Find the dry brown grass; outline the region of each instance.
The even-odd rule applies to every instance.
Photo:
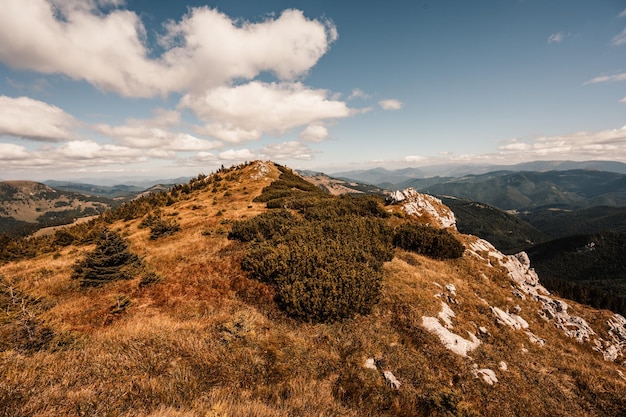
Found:
[[[0,416],[52,416],[69,415],[138,416],[417,416],[436,415],[547,416],[614,416],[626,413],[626,382],[617,375],[618,364],[603,361],[600,354],[562,335],[537,315],[537,303],[512,298],[509,281],[497,268],[489,268],[474,258],[440,261],[398,250],[395,259],[385,265],[382,299],[370,316],[332,324],[304,324],[290,319],[274,306],[272,288],[248,278],[239,265],[245,247],[226,238],[230,221],[263,212],[263,206],[250,202],[269,181],[246,179],[245,171],[238,180],[225,181],[216,197],[211,189],[199,191],[193,198],[162,209],[163,215],[178,218],[183,231],[152,242],[146,229],[138,229],[141,219],[113,224],[125,234],[135,252],[162,277],[162,281],[140,288],[139,279],[111,283],[100,288],[82,289],[70,277],[73,263],[92,247],[64,247],[60,257],[50,254],[0,267],[0,275],[19,292],[41,302],[32,305],[32,313],[55,332],[55,340],[36,350],[23,350],[17,345],[0,352]],[[442,286],[451,283],[457,288],[457,303],[449,303],[456,314],[453,331],[463,335],[483,325],[490,332],[468,359],[446,350],[438,339],[421,326],[421,316],[436,316],[441,307]],[[524,332],[498,325],[484,301],[504,309],[519,305],[533,332],[548,341],[544,348],[530,343]],[[496,371],[499,382],[491,387],[472,375],[472,364]],[[573,305],[576,313],[599,323],[607,317],[584,307]],[[402,384],[398,391],[386,385],[381,373],[390,369]],[[114,310],[120,296],[128,297],[131,304],[121,311]],[[363,368],[366,358],[376,358],[379,371]],[[507,363],[508,371],[498,370],[500,360]]]

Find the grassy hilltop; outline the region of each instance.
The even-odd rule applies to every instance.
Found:
[[[539,301],[514,296],[510,275],[488,250],[469,253],[475,238],[439,228],[434,216],[414,216],[377,198],[330,196],[286,168],[258,161],[198,177],[167,192],[145,196],[89,222],[41,238],[2,242],[0,274],[0,416],[286,416],[626,416],[626,370],[623,355],[608,361],[590,344],[566,336],[538,314]],[[456,353],[425,325],[427,319],[439,320],[449,332],[474,342],[466,356]],[[607,341],[606,323],[613,313],[570,303],[570,312],[585,319]],[[525,331],[493,315],[500,309],[520,313],[533,335],[544,343],[533,342]]]

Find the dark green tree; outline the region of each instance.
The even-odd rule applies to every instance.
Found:
[[[79,280],[82,286],[99,286],[112,281],[123,279],[133,279],[137,271],[141,266],[141,262],[137,255],[130,252],[128,248],[128,243],[116,232],[104,227],[97,241],[95,250],[87,255],[85,259],[75,264],[73,278]]]

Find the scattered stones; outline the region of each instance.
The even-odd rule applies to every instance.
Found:
[[[456,296],[456,289],[454,285],[450,283],[445,286],[445,288],[452,296]]]
[[[259,161],[254,164],[253,170],[255,171],[251,174],[251,179],[254,180],[258,180],[266,177],[270,170],[269,165],[265,162]]]
[[[527,322],[520,316],[513,314],[508,313],[497,307],[491,307],[492,312],[496,318],[496,321],[500,324],[507,325],[517,330],[522,329],[527,329],[529,326]]]
[[[384,371],[383,374],[384,378],[388,385],[397,390],[400,388],[401,384],[394,375],[391,371]]]
[[[508,370],[508,366],[506,362],[502,361],[500,361],[499,364],[499,369],[502,371],[506,371]]]
[[[377,369],[374,358],[367,358],[365,362],[364,367],[367,369],[377,370]]]
[[[546,340],[542,338],[540,338],[533,333],[529,331],[526,331],[525,334],[528,335],[529,338],[531,342],[539,345],[542,346],[546,344]]]
[[[382,375],[388,385],[394,389],[398,390],[402,384],[400,382],[391,371],[387,370],[382,372]],[[382,359],[377,360],[373,358],[367,358],[364,364],[364,368],[374,370],[378,370],[378,366],[385,366]]]
[[[473,376],[476,378],[480,378],[486,383],[490,385],[493,385],[498,382],[497,376],[493,370],[485,368],[486,369],[478,369],[478,365],[474,365],[474,369],[472,371]]]

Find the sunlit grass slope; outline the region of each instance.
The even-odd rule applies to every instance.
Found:
[[[5,416],[343,416],[626,416],[626,382],[617,371],[626,371],[619,363],[606,361],[589,346],[566,337],[537,315],[538,302],[513,298],[509,276],[500,268],[489,267],[474,257],[439,260],[395,248],[393,259],[383,264],[380,298],[368,315],[324,324],[290,317],[275,304],[276,287],[254,279],[240,266],[250,244],[227,238],[233,222],[249,219],[267,210],[266,203],[253,201],[282,172],[273,164],[256,162],[196,179],[155,206],[93,222],[89,227],[97,229],[105,225],[127,240],[130,251],[141,258],[144,270],[134,278],[114,281],[95,287],[84,287],[73,277],[75,264],[96,248],[87,226],[76,230],[65,246],[51,238],[38,249],[0,267],[0,415]],[[484,327],[480,345],[465,358],[451,351],[423,327],[422,317],[437,317],[445,297],[456,315],[451,319],[455,334],[466,335]],[[489,306],[509,309],[519,306],[533,333],[546,341],[545,345],[531,343],[525,332],[497,323]],[[151,215],[178,225],[179,231],[154,237],[144,222]],[[572,304],[572,310],[591,321],[602,322],[611,314]],[[391,228],[409,220],[397,207],[384,207],[392,212],[386,221]],[[490,385],[476,373],[477,367],[496,370],[498,382]],[[394,387],[385,377],[386,370],[400,383]],[[454,284],[454,297],[443,287]],[[456,234],[461,243],[470,238]]]

